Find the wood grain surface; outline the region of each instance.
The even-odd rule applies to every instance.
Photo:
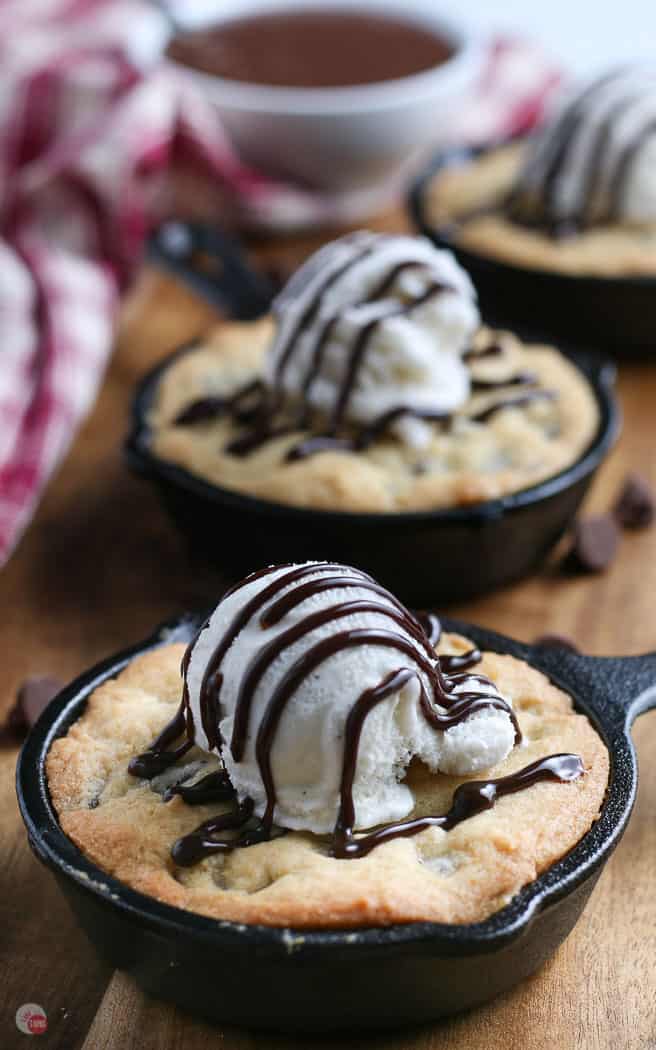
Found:
[[[634,735],[641,765],[640,794],[630,827],[605,871],[578,926],[551,962],[524,984],[493,1003],[447,1021],[400,1034],[320,1040],[286,1038],[211,1027],[144,996],[130,978],[101,964],[74,922],[51,877],[31,855],[16,806],[13,783],[16,749],[0,748],[0,1049],[25,1046],[31,1037],[19,1034],[13,1019],[19,1005],[38,1002],[47,1012],[50,1027],[37,1044],[55,1050],[205,1050],[300,1050],[375,1047],[385,1050],[589,1050],[645,1050],[656,1045],[656,712],[637,722]],[[145,268],[123,309],[116,351],[94,410],[46,494],[33,524],[0,578],[2,665],[0,715],[11,705],[17,687],[27,674],[47,672],[68,680],[100,658],[148,634],[157,622],[185,609],[202,606],[220,593],[220,573],[199,562],[173,529],[150,488],[129,475],[120,460],[130,394],[135,379],[172,347],[204,329],[215,316],[211,308],[166,276]],[[635,653],[656,648],[656,530],[624,535],[618,558],[605,575],[565,579],[548,566],[536,578],[453,610],[456,614],[526,640],[548,631],[568,634],[586,653]],[[625,416],[624,434],[596,484],[589,505],[605,510],[628,468],[640,470],[656,485],[656,367],[633,365],[621,367],[618,387]],[[255,250],[260,259],[289,270],[316,241],[260,242]],[[397,229],[401,220],[392,215],[378,224]]]

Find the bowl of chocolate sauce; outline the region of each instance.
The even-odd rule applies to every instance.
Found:
[[[293,5],[262,0],[226,0],[212,20],[188,26],[173,35],[165,53],[170,64],[209,100],[243,160],[271,176],[282,178],[338,199],[346,219],[361,218],[382,203],[430,148],[443,141],[461,101],[477,81],[484,59],[484,49],[474,35],[436,10],[432,0],[416,0],[410,5],[391,0],[361,0],[347,5],[336,0],[307,0]]]

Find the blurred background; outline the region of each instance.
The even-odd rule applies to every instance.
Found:
[[[486,0],[461,0],[455,5],[446,4],[444,8],[455,7],[460,17],[470,19],[484,31],[520,33],[537,39],[556,56],[575,74],[586,75],[607,64],[653,58],[656,35],[656,5],[648,0],[626,0],[620,4],[607,0],[539,0],[531,3],[524,0],[504,0],[500,3],[491,3]]]
[[[503,0],[499,4],[486,0],[461,0],[457,3],[446,1],[435,6],[446,14],[454,14],[484,32],[522,34],[538,40],[576,74],[584,75],[599,66],[620,61],[653,57],[656,38],[656,5],[650,0],[627,0],[620,4],[607,0],[533,0]],[[171,8],[181,17],[196,17],[216,9],[221,0],[171,0]],[[414,0],[407,0],[406,9],[412,8]]]
[[[590,76],[620,62],[651,58],[656,37],[656,5],[650,0],[551,2],[450,0],[326,0],[324,6],[418,19],[444,35],[452,49],[450,59],[415,76],[337,89],[318,100],[310,91],[227,79],[162,59],[171,32],[273,7],[299,12],[317,0],[33,0],[2,0],[0,7],[0,316],[8,333],[0,392],[0,564],[7,560],[32,517],[45,486],[95,399],[113,344],[117,312],[158,229],[169,219],[198,220],[246,241],[250,236],[288,238],[303,233],[325,238],[348,225],[385,221],[385,212],[393,212],[392,228],[409,221],[402,205],[410,180],[437,146],[482,143],[533,129],[571,78]],[[280,244],[274,261],[281,278],[304,252]],[[174,232],[165,247],[184,254],[185,244]]]

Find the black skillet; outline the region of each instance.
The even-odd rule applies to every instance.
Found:
[[[149,993],[221,1023],[285,1031],[324,1032],[337,1029],[388,1028],[428,1021],[489,1000],[535,971],[559,946],[577,921],[605,864],[624,831],[635,800],[638,768],[629,729],[637,715],[656,706],[656,653],[628,658],[591,658],[560,648],[532,647],[456,621],[444,620],[445,629],[466,633],[479,647],[527,659],[568,692],[601,734],[611,755],[610,782],[600,818],[574,849],[523,890],[505,908],[483,922],[461,926],[424,922],[353,931],[311,931],[250,926],[207,919],[161,903],[130,889],[91,863],[61,831],[51,804],[44,773],[45,759],[53,740],[64,734],[83,710],[88,695],[102,682],[116,675],[135,655],[172,641],[190,641],[202,620],[196,617],[166,625],[142,643],[86,672],[52,701],[26,740],[17,765],[17,795],[32,849],[56,877],[77,918],[99,953],[111,964],[129,972]]]
[[[187,223],[179,221],[168,221],[160,226],[150,238],[147,251],[149,261],[171,272],[200,295],[239,320],[252,320],[268,312],[275,290],[269,278],[248,265],[237,242],[214,226],[201,223]]]
[[[599,406],[600,425],[589,450],[569,468],[542,483],[501,498],[454,509],[386,514],[335,512],[287,506],[227,490],[156,456],[150,448],[148,416],[162,372],[191,346],[181,348],[150,372],[140,383],[134,395],[131,429],[125,447],[127,462],[136,474],[154,483],[168,511],[195,548],[237,579],[245,572],[268,564],[326,558],[366,569],[410,605],[437,603],[441,606],[496,589],[533,571],[570,524],[597,470],[618,433],[618,411],[612,392],[614,368],[583,352],[571,356],[591,384]],[[157,235],[153,256],[214,300],[231,306],[235,317],[253,319],[267,308],[266,288],[241,259],[235,244],[218,234],[176,223],[170,226],[185,252],[166,256],[163,248],[175,242],[175,236]],[[194,275],[195,244],[204,259],[214,251],[218,259],[214,277]]]
[[[439,247],[450,249],[464,268],[468,271],[478,292],[482,314],[491,324],[510,327],[528,337],[571,343],[611,354],[615,357],[656,359],[656,276],[627,276],[615,277],[574,275],[535,268],[523,267],[482,255],[458,245],[448,228],[435,226],[428,216],[427,189],[433,178],[448,167],[463,164],[504,143],[491,146],[453,149],[439,152],[416,180],[410,192],[408,206],[415,225]]]

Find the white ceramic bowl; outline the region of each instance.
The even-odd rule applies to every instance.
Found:
[[[430,27],[451,44],[454,55],[433,69],[392,81],[349,87],[327,88],[289,88],[238,82],[196,71],[177,63],[172,63],[212,102],[223,124],[243,159],[270,175],[284,177],[338,199],[351,218],[360,217],[378,207],[428,151],[444,142],[457,109],[482,72],[485,49],[473,33],[435,9],[435,0],[353,0],[349,3],[326,0],[302,0],[303,8],[337,8],[385,14]],[[205,1],[196,8],[194,17],[185,16],[185,29],[262,11],[287,10],[298,5],[282,0],[222,0],[220,6]]]

